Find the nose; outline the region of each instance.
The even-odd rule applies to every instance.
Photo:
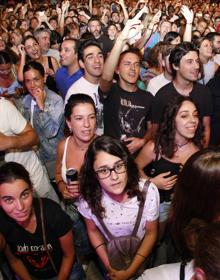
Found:
[[[60,57],[62,57],[64,53],[64,51],[62,50],[60,50]]]
[[[37,46],[33,46],[32,48],[32,52],[33,50],[34,52],[39,48]]]
[[[136,67],[135,64],[131,63],[130,65],[130,69],[134,71],[135,71]]]
[[[194,68],[196,69],[200,69],[200,65],[199,62],[195,61],[194,64]]]
[[[113,169],[111,171],[111,179],[116,180],[117,180],[119,176],[118,176],[117,172]]]
[[[34,88],[35,86],[35,81],[33,80],[30,82],[31,88]]]
[[[99,64],[100,60],[100,58],[97,54],[97,56],[95,56],[95,62],[98,62]]]
[[[192,115],[190,117],[190,122],[195,123],[196,122],[198,118],[196,116]]]
[[[89,119],[87,118],[85,118],[84,121],[83,125],[85,126],[83,127],[89,127],[90,125]]]
[[[19,198],[16,202],[16,209],[20,211],[22,211],[24,208],[24,204],[22,200],[20,199]]]

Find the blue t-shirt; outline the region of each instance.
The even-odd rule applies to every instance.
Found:
[[[83,69],[80,69],[76,72],[70,76],[68,73],[67,67],[61,66],[57,71],[55,75],[55,78],[57,87],[63,98],[65,98],[67,92],[71,85],[80,78],[84,75],[84,73]]]

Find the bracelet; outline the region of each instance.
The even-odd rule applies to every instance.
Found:
[[[137,255],[142,257],[142,258],[146,259],[148,257],[141,255],[143,254],[137,253],[136,252]]]
[[[104,242],[100,244],[95,247],[95,251],[96,250],[101,246],[105,244],[105,242]]]

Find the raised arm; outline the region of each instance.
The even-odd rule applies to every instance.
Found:
[[[161,11],[158,11],[153,17],[148,26],[146,28],[146,32],[145,30],[144,34],[141,39],[136,45],[139,49],[142,49],[152,34],[154,30],[154,26],[159,22],[161,15]],[[148,17],[148,16],[149,15],[145,16]]]
[[[100,83],[100,87],[101,91],[105,94],[110,90],[115,70],[117,66],[120,55],[126,43],[129,39],[129,31],[136,26],[140,25],[139,15],[138,14],[132,19],[127,21],[127,22],[124,28],[117,38],[115,43],[109,55],[106,60],[104,67],[103,72]]]
[[[126,24],[126,23],[129,18],[128,12],[124,2],[124,0],[119,0],[118,2],[120,5],[122,9],[124,16],[124,24]]]
[[[63,2],[62,5],[62,9],[60,9],[57,5],[57,10],[59,13],[59,21],[60,33],[62,37],[64,34],[64,26],[65,26],[64,24],[65,16],[68,10],[69,6],[69,1],[65,1],[67,2]]]
[[[184,4],[181,8],[181,12],[182,14],[186,20],[186,24],[185,31],[183,37],[183,41],[186,41],[191,42],[192,38],[192,25],[194,16],[193,11],[194,10],[189,10],[189,8],[185,5]]]
[[[23,71],[24,66],[26,62],[26,54],[24,45],[20,44],[18,47],[18,48],[20,55],[20,59],[17,72],[18,81],[21,82],[25,81],[24,80]]]
[[[89,10],[92,15],[93,5],[93,1],[91,0],[89,0]]]

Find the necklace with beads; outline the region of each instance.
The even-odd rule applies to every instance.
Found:
[[[175,143],[175,144],[177,148],[177,150],[180,150],[187,145],[190,141],[188,139],[185,143],[181,144],[179,144]]]

